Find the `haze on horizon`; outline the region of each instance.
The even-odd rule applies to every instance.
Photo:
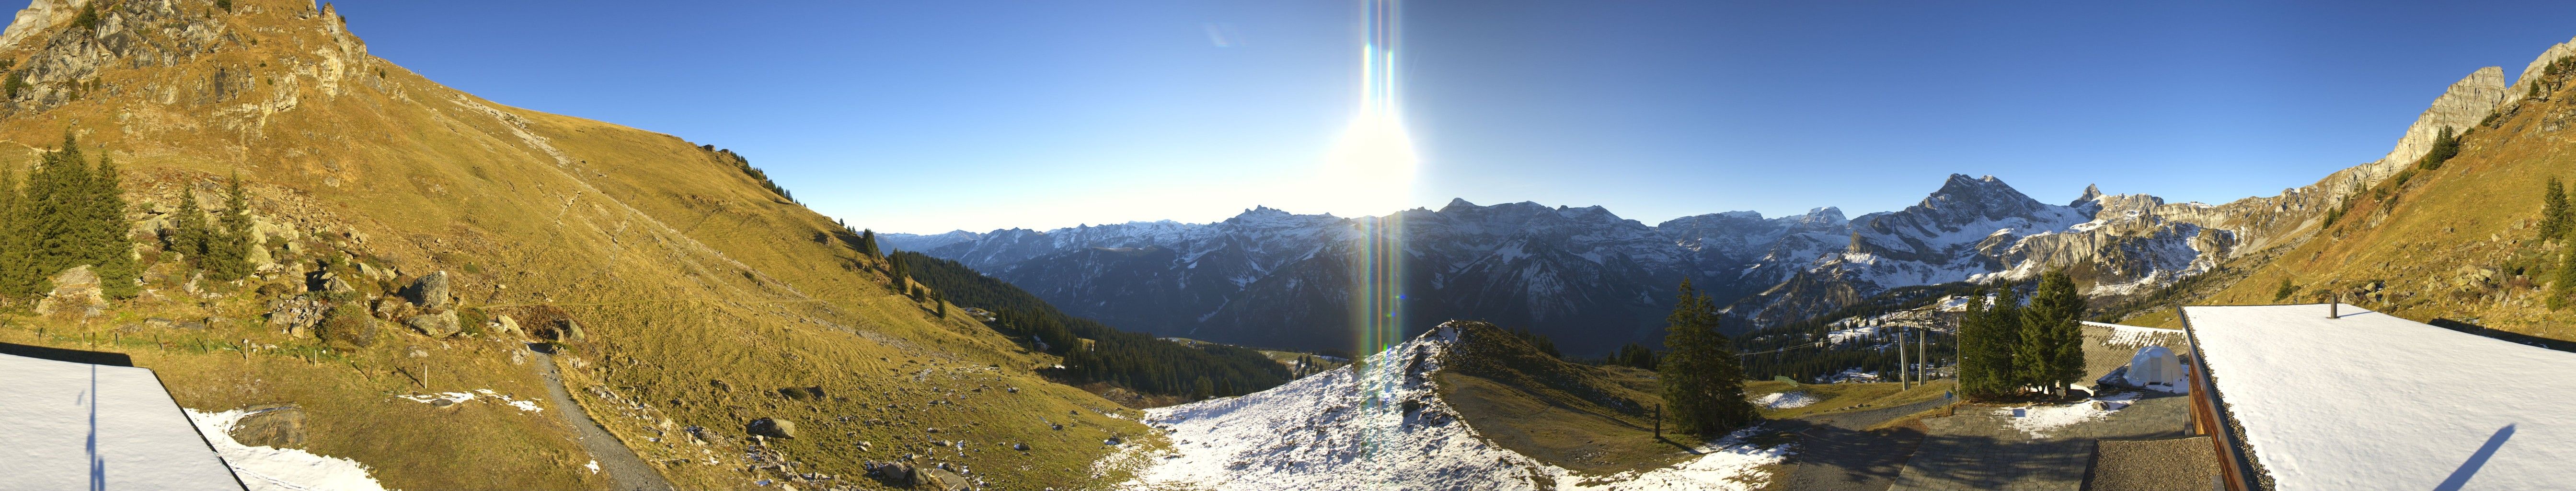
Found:
[[[2330,171],[2379,158],[2441,88],[2483,65],[2510,71],[2575,32],[2576,5],[2499,3],[2427,5],[2065,5],[2031,2],[1989,5],[1466,2],[1462,0],[1405,1],[1400,94],[1422,165],[1408,207],[1438,207],[1452,199],[1603,207],[1641,222],[1740,209],[1778,216],[1834,205],[1853,215],[1910,206],[1950,174],[1995,175],[2043,202],[2066,202],[2084,187],[2216,203],[2311,183]],[[1356,217],[1397,211],[1321,198],[1311,178],[1358,106],[1358,2],[1041,4],[994,2],[781,4],[757,9],[712,9],[699,2],[444,2],[359,2],[338,6],[375,53],[449,85],[507,104],[644,128],[740,152],[816,210],[879,231],[926,233],[1166,220],[1214,222],[1256,206]]]

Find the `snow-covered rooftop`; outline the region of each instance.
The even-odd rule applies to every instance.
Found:
[[[2347,305],[2340,306],[2341,317],[2329,318],[2327,304],[2272,306],[2186,306],[2185,315],[2228,410],[2243,426],[2247,445],[2281,490],[2567,489],[2576,484],[2576,412],[2576,355],[2449,330]]]
[[[8,436],[0,439],[0,480],[0,488],[25,489],[240,490],[244,489],[148,368],[96,365],[0,354],[0,413],[0,421],[8,422]]]

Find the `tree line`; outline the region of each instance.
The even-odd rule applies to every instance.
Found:
[[[2016,396],[2034,388],[2047,394],[2064,395],[2068,387],[2086,374],[2080,320],[2085,305],[2070,276],[2060,270],[2042,274],[2027,305],[2021,301],[2017,285],[2004,285],[1976,292],[1959,321],[1960,392],[1971,398],[1990,399]]]
[[[888,256],[902,276],[921,283],[957,303],[989,310],[996,319],[990,323],[996,328],[1034,336],[1045,352],[1064,356],[1065,374],[1079,382],[1109,382],[1144,393],[1200,397],[1241,395],[1271,388],[1290,380],[1288,368],[1256,350],[1213,344],[1192,347],[1140,333],[1126,332],[1098,322],[1065,314],[1032,294],[1000,280],[985,276],[960,263],[913,252],[896,252]],[[1091,340],[1091,349],[1080,349],[1081,340]],[[862,248],[874,250],[877,246],[863,242]]]
[[[13,168],[0,170],[0,297],[22,298],[50,291],[52,276],[86,264],[99,279],[103,296],[114,299],[132,298],[141,292],[138,280],[143,268],[136,256],[121,173],[112,156],[101,153],[93,164],[79,147],[75,136],[67,131],[59,148],[41,153],[33,167],[22,180]],[[163,260],[180,259],[212,281],[234,281],[253,272],[248,257],[255,242],[242,180],[235,174],[226,190],[226,208],[212,213],[198,205],[191,192],[183,190],[168,233],[156,236]]]

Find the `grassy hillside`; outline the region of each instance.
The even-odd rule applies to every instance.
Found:
[[[2517,333],[2562,340],[2576,340],[2576,311],[2551,311],[2545,307],[2545,295],[2566,240],[2544,240],[2537,230],[2545,181],[2551,178],[2576,182],[2571,152],[2570,114],[2576,114],[2576,93],[2570,93],[2565,74],[2543,76],[2535,97],[2504,106],[2485,124],[2463,131],[2458,156],[2442,163],[2438,169],[2419,169],[2353,197],[2336,221],[2315,238],[2287,246],[2271,259],[2230,265],[2244,270],[2240,278],[2197,300],[2209,304],[2254,304],[2320,301],[2335,298],[2420,321],[2460,321]],[[2170,314],[2154,314],[2148,323],[2170,322]]]
[[[1461,327],[1460,340],[1453,346],[1447,367],[1438,374],[1440,395],[1479,433],[1509,449],[1581,473],[1604,474],[1669,465],[1690,455],[1676,441],[1689,441],[1688,436],[1666,441],[1655,437],[1654,407],[1661,402],[1653,372],[1622,366],[1594,366],[1564,362],[1544,354],[1526,341],[1490,324],[1478,322],[1452,322]]]
[[[528,399],[544,390],[518,343],[537,339],[473,328],[455,337],[431,338],[394,326],[371,347],[293,336],[264,319],[280,301],[324,298],[305,289],[323,264],[385,272],[375,277],[343,274],[360,299],[385,296],[436,270],[450,273],[465,318],[505,316],[550,329],[578,325],[583,337],[562,340],[558,360],[582,408],[602,423],[683,489],[753,488],[755,480],[813,473],[861,480],[860,462],[913,454],[968,466],[992,484],[1017,489],[1093,482],[1089,463],[1107,452],[1102,438],[1145,433],[1110,402],[1033,374],[1058,362],[941,305],[893,295],[883,260],[858,253],[843,228],[786,198],[730,153],[668,135],[500,105],[434,83],[367,52],[344,18],[303,1],[236,0],[227,12],[206,0],[103,2],[94,27],[59,18],[0,50],[26,84],[0,105],[0,138],[17,143],[0,162],[26,171],[22,148],[49,148],[68,128],[89,152],[111,154],[122,166],[147,292],[96,317],[31,315],[29,298],[12,300],[0,341],[109,350],[133,353],[138,365],[157,369],[183,406],[216,411],[254,403],[293,402],[308,411],[309,450],[367,463],[389,488],[608,488],[569,429],[547,415],[483,406],[439,408],[390,397],[405,393],[490,389]],[[256,218],[269,266],[240,282],[195,281],[186,258],[160,251],[155,235],[181,199]],[[745,422],[765,416],[795,421],[801,437],[758,445],[745,438]],[[249,209],[225,210],[216,182],[236,172],[248,183]],[[164,328],[154,319],[213,320],[206,329]],[[933,450],[930,439],[962,444]]]

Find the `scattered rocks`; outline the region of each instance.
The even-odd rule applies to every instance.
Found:
[[[461,328],[455,312],[451,310],[434,314],[426,314],[413,316],[405,321],[406,325],[423,334],[432,337],[446,337],[460,332]]]
[[[311,338],[313,327],[321,322],[329,309],[329,305],[317,300],[298,298],[277,301],[274,308],[267,314],[269,326],[297,338]],[[161,320],[165,325],[168,320]]]
[[[753,420],[746,424],[746,432],[754,435],[772,438],[792,439],[797,437],[796,425],[791,421],[766,417]]]

